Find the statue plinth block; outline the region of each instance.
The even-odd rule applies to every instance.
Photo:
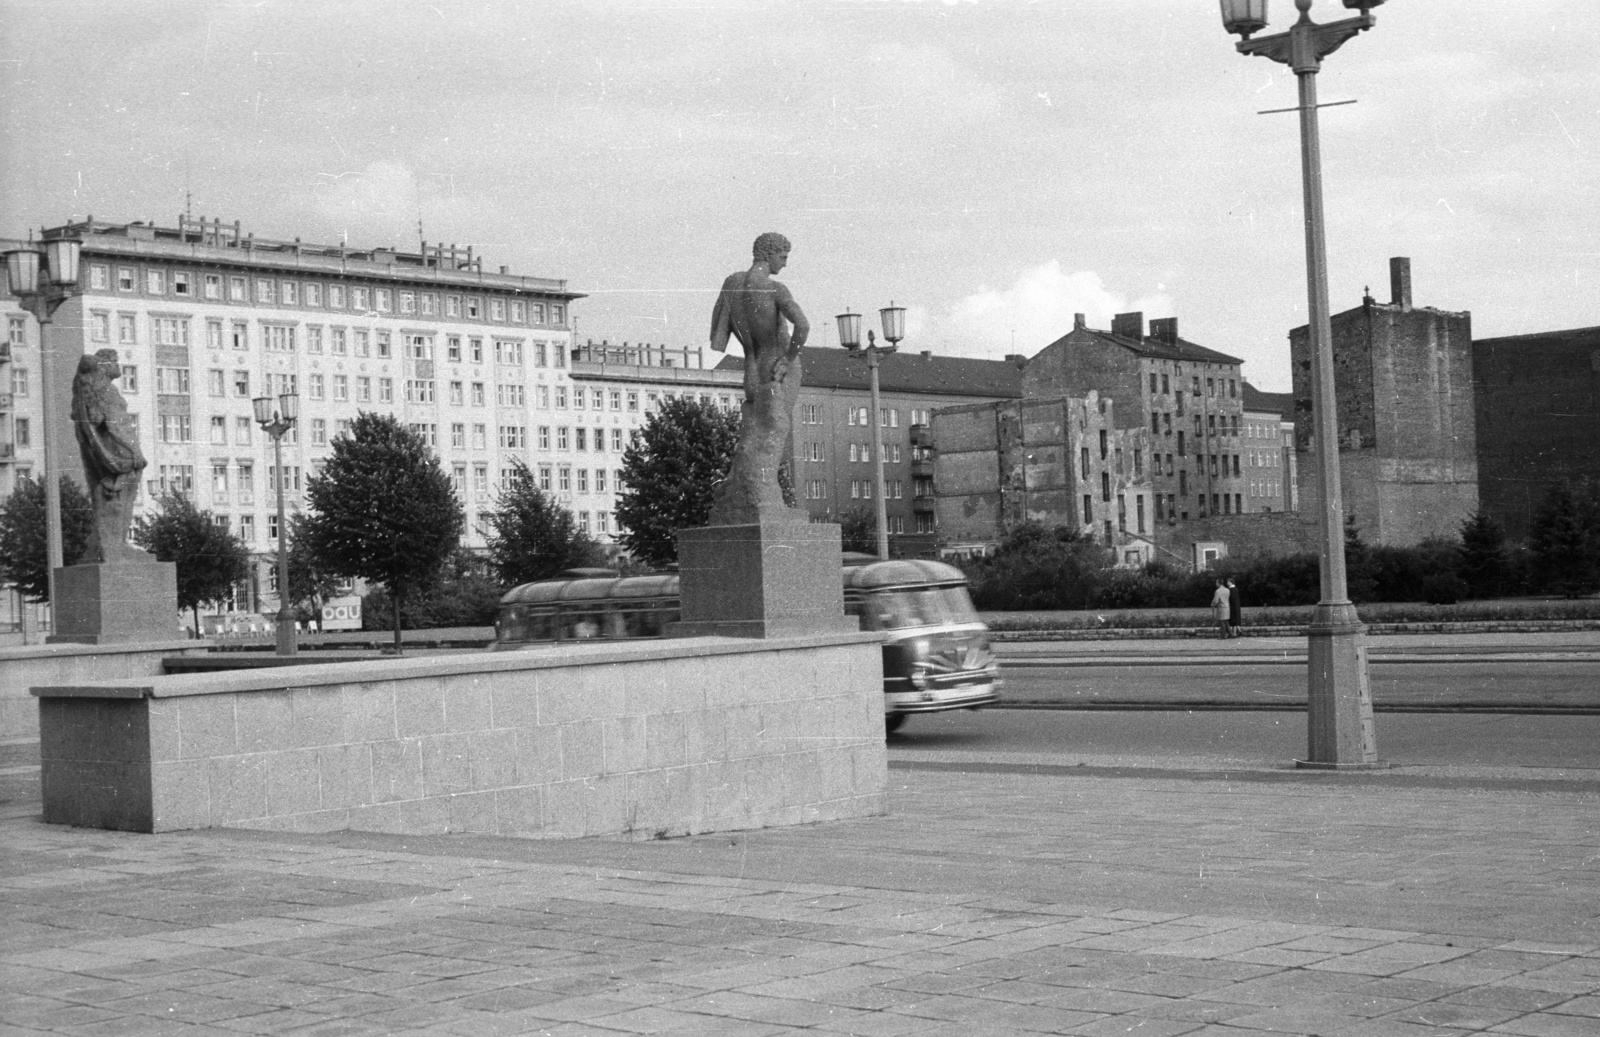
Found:
[[[718,636],[768,638],[855,631],[859,621],[843,613],[841,538],[839,525],[810,523],[802,510],[764,509],[758,521],[680,530],[678,534],[681,602],[680,621],[672,627],[671,636]]]
[[[105,644],[172,640],[177,634],[176,563],[150,560],[68,566],[56,570],[56,600],[53,611],[55,625],[49,643]]]

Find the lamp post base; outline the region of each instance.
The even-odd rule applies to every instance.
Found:
[[[293,616],[280,613],[276,618],[276,654],[280,656],[293,656],[297,654],[297,633]]]
[[[1316,769],[1375,769],[1383,766],[1377,759],[1365,631],[1353,604],[1347,601],[1319,602],[1308,630],[1308,759],[1296,762],[1297,767]]]

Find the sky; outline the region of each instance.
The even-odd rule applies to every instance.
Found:
[[[82,218],[174,226],[180,213],[237,221],[260,237],[414,249],[420,240],[475,246],[488,268],[569,281],[579,339],[706,345],[714,296],[725,274],[746,268],[755,235],[777,229],[794,243],[784,279],[812,323],[812,345],[837,346],[835,313],[907,306],[905,349],[986,358],[1033,354],[1071,329],[1074,312],[1105,329],[1118,311],[1177,318],[1182,337],[1243,359],[1246,378],[1269,392],[1289,389],[1287,331],[1306,319],[1299,132],[1294,113],[1256,114],[1296,104],[1294,75],[1283,65],[1235,53],[1213,0],[556,0],[502,3],[485,0],[0,0],[0,237]],[[1358,306],[1365,288],[1387,302],[1389,256],[1411,257],[1415,304],[1471,313],[1476,338],[1600,324],[1600,8],[1593,0],[1394,0],[1374,10],[1379,24],[1326,59],[1319,81],[1320,111],[1332,308]],[[1287,29],[1296,13],[1290,0],[1271,0],[1269,33]],[[1311,16],[1326,22],[1349,15],[1337,0],[1315,0]]]

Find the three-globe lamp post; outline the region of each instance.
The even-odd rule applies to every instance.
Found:
[[[56,433],[52,402],[53,381],[50,325],[59,306],[80,291],[79,276],[82,242],[76,238],[59,237],[44,239],[37,247],[7,251],[4,255],[9,290],[23,308],[35,316],[40,326],[40,381],[43,465],[44,471],[43,485],[46,514],[46,577],[52,617],[57,613],[56,571],[64,565],[59,489],[60,467],[60,445]]]
[[[257,397],[252,400],[255,420],[274,442],[278,546],[277,567],[279,608],[276,619],[276,655],[293,657],[297,652],[297,634],[289,587],[286,514],[284,489],[285,477],[281,446],[283,436],[297,423],[299,398],[297,393],[283,393],[277,398],[278,410],[274,413],[272,396]]]
[[[1345,8],[1361,11],[1358,16],[1324,24],[1310,20],[1311,0],[1294,0],[1301,17],[1288,31],[1265,37],[1251,38],[1267,25],[1267,0],[1219,0],[1225,29],[1242,37],[1236,48],[1241,54],[1262,56],[1289,66],[1298,78],[1308,298],[1308,327],[1314,419],[1314,442],[1320,491],[1320,598],[1308,630],[1308,755],[1298,766],[1322,769],[1356,769],[1378,767],[1363,624],[1348,596],[1343,535],[1343,511],[1329,302],[1316,81],[1322,58],[1376,23],[1369,11],[1384,0],[1343,0]]]
[[[896,307],[891,300],[891,305],[880,310],[884,338],[888,344],[879,346],[871,329],[867,333],[867,345],[863,348],[861,341],[861,315],[847,311],[836,318],[841,346],[853,354],[865,356],[870,374],[870,422],[873,429],[871,447],[873,453],[876,493],[876,524],[877,554],[880,559],[887,560],[889,555],[880,396],[879,355],[893,353],[904,336],[905,307]]]

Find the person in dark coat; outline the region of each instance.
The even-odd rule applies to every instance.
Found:
[[[1229,578],[1226,582],[1228,590],[1229,605],[1228,614],[1228,620],[1231,636],[1236,637],[1241,636],[1242,608],[1242,595],[1233,578]]]

